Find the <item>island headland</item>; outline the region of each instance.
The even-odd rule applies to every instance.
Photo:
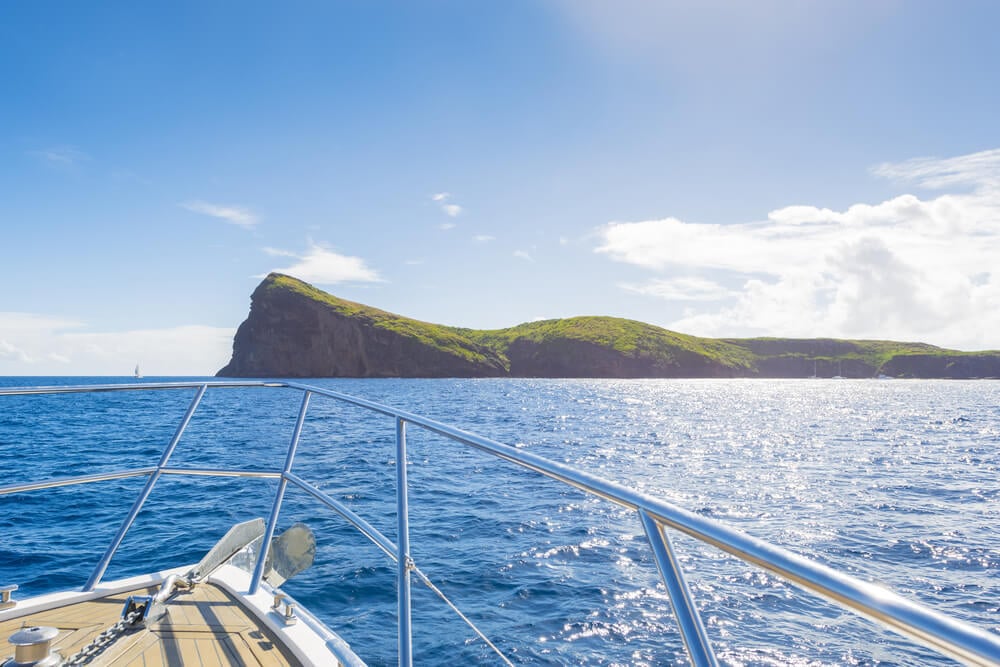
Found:
[[[413,377],[690,378],[795,378],[820,377],[969,378],[1000,377],[1000,351],[962,352],[920,343],[867,340],[763,338],[715,339],[682,334],[637,321],[613,317],[587,316],[531,322],[499,330],[477,330],[426,323],[339,298],[289,276],[272,272],[253,291],[249,316],[239,327],[234,339],[232,360],[216,374],[222,377]]]

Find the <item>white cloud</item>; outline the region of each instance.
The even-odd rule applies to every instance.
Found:
[[[621,283],[623,289],[688,304],[683,316],[669,325],[683,331],[705,335],[847,336],[917,340],[967,349],[1000,348],[1000,274],[995,267],[1000,254],[1000,150],[942,160],[922,159],[874,168],[877,175],[914,181],[925,187],[966,189],[924,199],[908,193],[877,204],[858,203],[841,212],[802,204],[772,211],[764,221],[727,225],[689,223],[673,218],[636,222],[614,222],[598,230],[602,242],[595,252],[651,271],[655,275],[644,284]]]
[[[431,200],[437,203],[443,212],[450,217],[457,217],[463,212],[463,208],[456,204],[448,203],[452,196],[449,192],[440,192],[430,196]]]
[[[246,228],[251,228],[259,223],[259,219],[253,212],[246,208],[232,205],[222,205],[201,201],[181,202],[181,207],[193,212],[221,219],[229,223]]]
[[[442,223],[438,225],[438,228],[443,231],[447,231],[452,229],[458,226],[454,223]]]
[[[129,375],[137,362],[147,375],[212,375],[227,362],[231,353],[234,329],[193,325],[167,328],[108,332],[89,332],[84,322],[28,313],[0,312],[0,331],[5,332],[0,344],[0,373],[14,375]]]
[[[272,271],[289,275],[311,283],[331,285],[346,282],[383,282],[376,271],[368,267],[362,258],[340,254],[316,244],[312,244],[304,256],[286,251],[271,249],[265,249],[270,254],[275,254],[297,258],[298,262],[286,268],[274,268]]]
[[[527,252],[522,250],[517,250],[513,252],[513,256],[526,261],[534,261],[533,257]]]
[[[484,235],[474,235],[473,240],[480,243],[484,243],[491,242],[495,240],[495,236],[488,235],[482,234]]]

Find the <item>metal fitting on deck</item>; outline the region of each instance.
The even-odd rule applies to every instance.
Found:
[[[57,653],[50,652],[52,641],[58,636],[59,630],[52,627],[40,626],[24,627],[10,637],[9,641],[15,648],[14,657],[3,663],[2,667],[56,667],[62,663],[62,657]]]
[[[0,611],[12,608],[17,604],[11,597],[12,592],[18,590],[18,585],[16,584],[0,586]]]
[[[294,613],[295,603],[287,599],[287,594],[275,590],[271,610],[280,615],[282,615],[285,625],[294,625],[298,620]],[[283,614],[281,608],[284,603],[285,606]]]
[[[285,608],[284,619],[285,625],[293,625],[297,622],[297,618],[294,614],[294,603],[287,603]]]

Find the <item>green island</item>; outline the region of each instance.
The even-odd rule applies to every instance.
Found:
[[[1000,377],[1000,351],[964,352],[918,343],[871,340],[764,338],[705,338],[678,333],[638,321],[612,317],[586,316],[532,322],[498,330],[476,330],[424,322],[337,297],[290,276],[272,273],[252,293],[250,314],[236,332],[231,360],[217,375],[227,377],[542,377],[565,378],[796,378],[820,377],[967,378]]]

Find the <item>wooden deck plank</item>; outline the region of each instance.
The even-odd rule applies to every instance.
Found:
[[[182,664],[187,665],[193,665],[197,667],[205,667],[206,663],[202,660],[198,650],[198,638],[186,636],[184,633],[171,633],[174,635],[168,638],[161,636],[161,640],[165,645],[168,641],[172,641],[177,647],[177,652],[181,658]],[[214,650],[208,654],[214,660],[208,664],[213,666],[217,659]]]
[[[163,665],[162,652],[159,645],[159,638],[152,633],[144,632],[132,636],[130,642],[125,639],[119,640],[125,642],[122,646],[114,646],[114,653],[109,649],[107,658],[113,658],[113,662],[109,661],[104,664],[127,665]],[[100,664],[95,660],[95,664]]]
[[[122,636],[90,664],[135,667],[147,667],[203,665],[207,667],[228,667],[232,665],[279,667],[301,665],[291,654],[277,643],[275,635],[253,617],[226,590],[204,582],[190,591],[179,591],[167,603],[168,614],[148,628]],[[76,653],[118,620],[125,600],[130,595],[154,595],[156,589],[140,589],[130,592],[11,619],[0,624],[0,641],[11,635],[24,625],[45,625],[58,628],[60,633],[53,645],[65,658]],[[13,654],[13,646],[0,647],[0,662]]]

